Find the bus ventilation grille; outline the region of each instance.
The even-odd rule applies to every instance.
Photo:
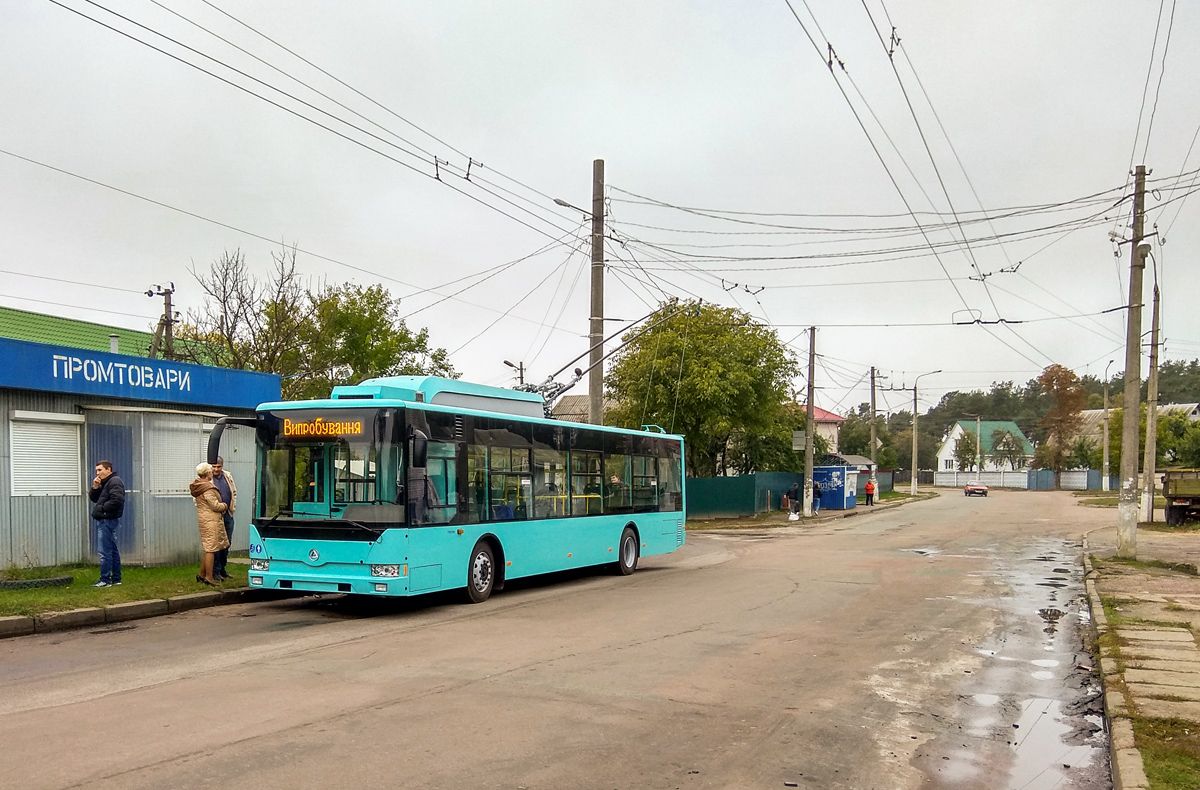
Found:
[[[679,524],[677,530],[677,546],[683,545],[684,533],[682,524]]]

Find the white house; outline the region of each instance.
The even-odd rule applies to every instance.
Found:
[[[996,430],[1005,431],[1019,442],[1024,456],[1024,463],[1017,464],[1016,469],[1028,467],[1034,455],[1034,447],[1014,421],[982,420],[979,425],[982,436],[983,471],[1007,471],[1015,469],[1013,464],[1007,463],[998,464],[990,457],[994,454],[993,440]],[[959,420],[952,426],[940,446],[937,457],[937,472],[954,471],[959,468],[955,452],[958,441],[966,434],[975,435],[977,425],[975,420]],[[972,462],[971,470],[980,472]]]

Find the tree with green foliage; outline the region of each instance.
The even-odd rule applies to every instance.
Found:
[[[990,456],[992,463],[998,467],[1008,466],[1013,472],[1024,468],[1028,460],[1023,442],[1011,432],[1003,429],[995,429],[992,434],[992,452]]]
[[[1076,374],[1062,365],[1052,364],[1043,370],[1037,381],[1042,392],[1050,398],[1050,406],[1039,421],[1039,425],[1045,432],[1045,438],[1035,451],[1035,463],[1041,467],[1054,470],[1055,488],[1061,487],[1061,475],[1070,454],[1070,443],[1076,435],[1082,420],[1081,413],[1088,397]]]
[[[973,470],[975,466],[978,444],[974,433],[965,430],[955,443],[954,455],[959,471],[966,471]]]
[[[456,376],[445,349],[430,349],[427,329],[411,332],[399,314],[399,301],[380,285],[365,287],[348,283],[335,287],[328,287],[308,294],[311,318],[301,328],[301,341],[308,354],[294,390],[298,398],[327,397],[333,387],[381,376],[418,375]]]
[[[632,428],[651,423],[686,436],[688,474],[696,476],[718,476],[730,471],[749,472],[773,469],[790,453],[792,431],[800,418],[787,405],[794,401],[788,387],[798,371],[795,358],[772,329],[760,325],[743,311],[695,302],[665,303],[642,324],[649,330],[632,330],[622,338],[630,343],[614,357],[606,377],[607,393],[618,405],[607,413],[607,423]]]
[[[281,376],[285,399],[327,397],[332,387],[372,377],[403,374],[456,376],[445,350],[430,348],[427,330],[410,331],[399,314],[399,303],[381,286],[311,284],[296,272],[296,249],[292,247],[272,255],[274,266],[265,279],[251,273],[240,250],[227,251],[204,272],[191,270],[206,295],[203,306],[190,310],[179,331],[186,360],[196,363],[273,373]]]

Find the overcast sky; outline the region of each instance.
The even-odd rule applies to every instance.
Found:
[[[280,244],[298,245],[300,269],[312,278],[385,285],[467,380],[504,385],[514,378],[502,360],[522,361],[539,381],[586,350],[589,248],[582,213],[555,206],[553,197],[590,210],[592,159],[606,160],[610,225],[605,313],[615,319],[636,320],[669,295],[744,308],[807,355],[806,326],[817,325],[819,405],[843,411],[867,399],[866,370],[874,364],[898,387],[922,372],[922,410],[950,389],[984,388],[996,380],[1027,381],[1052,361],[1092,375],[1123,369],[1124,311],[1128,285],[1129,245],[1115,246],[1110,233],[1129,238],[1131,161],[1152,169],[1147,231],[1154,221],[1167,359],[1200,357],[1200,312],[1193,308],[1200,197],[1185,199],[1199,167],[1200,8],[1167,0],[974,3],[901,0],[836,3],[772,2],[241,2],[190,0],[4,0],[0,28],[0,259],[2,304],[145,330],[155,322],[162,301],[144,296],[147,286],[175,282],[179,310],[199,308],[203,297],[189,271],[240,247],[254,271],[265,275]],[[89,15],[294,111],[295,115],[67,9]],[[891,391],[879,406],[902,407],[906,395]],[[1025,323],[956,325],[974,319]]]

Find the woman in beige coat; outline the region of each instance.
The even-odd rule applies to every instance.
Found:
[[[199,532],[204,553],[202,564],[201,573],[196,577],[197,581],[212,586],[216,586],[213,574],[215,554],[229,546],[222,516],[228,506],[221,499],[213,480],[212,466],[207,463],[200,463],[196,469],[197,478],[190,484],[190,493],[194,498],[197,511]]]

